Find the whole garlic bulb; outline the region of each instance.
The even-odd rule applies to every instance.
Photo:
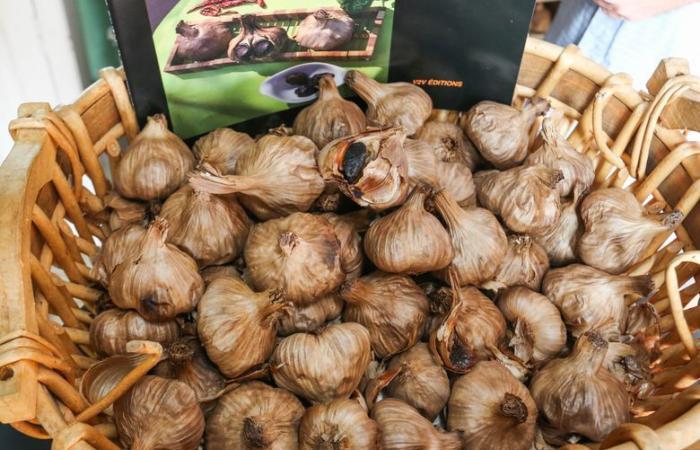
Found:
[[[224,264],[236,258],[243,248],[252,223],[243,209],[233,197],[213,195],[206,187],[193,188],[188,183],[170,196],[163,205],[160,214],[170,225],[168,240],[191,255],[200,266],[217,265]]]
[[[379,402],[372,408],[371,417],[378,423],[380,440],[379,448],[389,450],[412,450],[416,449],[445,450],[459,450],[463,448],[459,433],[454,432],[448,433],[434,428],[432,423],[409,405],[397,399],[388,398]]]
[[[501,363],[494,361],[481,361],[468,373],[461,376],[454,382],[449,400],[447,424],[449,431],[461,431],[464,448],[475,449],[514,450],[529,450],[534,443],[537,412],[537,407],[526,386],[519,382]]]
[[[109,294],[115,305],[124,309],[136,309],[145,319],[155,321],[172,319],[179,314],[189,312],[195,308],[204,289],[204,283],[197,270],[197,264],[192,258],[171,244],[166,243],[169,225],[163,218],[156,218],[138,244],[138,249],[133,250],[122,263],[115,268],[111,276],[109,286]]]
[[[535,291],[539,291],[543,277],[549,269],[549,262],[547,254],[544,249],[540,246],[528,235],[510,235],[508,238],[508,250],[499,267],[495,275],[493,283],[497,288],[518,285],[525,286]]]
[[[362,271],[364,260],[364,256],[362,252],[362,240],[359,233],[366,231],[369,224],[369,220],[367,210],[361,210],[356,212],[340,215],[332,213],[326,213],[319,215],[323,218],[326,219],[333,228],[340,243],[340,258],[341,266],[346,275],[346,278],[350,279],[359,277]]]
[[[254,287],[260,290],[274,288],[284,289],[286,299],[297,305],[309,304],[319,297],[330,293],[340,286],[345,277],[340,260],[340,244],[332,226],[322,217],[305,213],[295,213],[286,217],[256,224],[252,229],[245,247],[244,256]]]
[[[447,269],[440,271],[436,275],[444,280],[448,279],[448,270],[454,270],[459,284],[464,285],[470,284],[478,285],[492,278],[496,273],[508,249],[508,241],[504,231],[497,219],[490,211],[482,208],[470,208],[466,210],[461,208],[447,191],[441,191],[436,194],[433,199],[436,209],[444,220],[450,235],[455,255]]]
[[[205,268],[200,271],[200,273],[204,281],[207,286],[216,279],[219,278],[228,277],[241,278],[241,275],[237,269],[232,265],[224,265],[220,266],[210,266]]]
[[[430,120],[424,124],[422,128],[416,133],[416,138],[434,146],[435,152],[439,160],[445,162],[460,162],[467,166],[470,171],[474,171],[481,159],[478,153],[469,139],[460,127],[454,123],[440,122],[434,120]]]
[[[321,403],[328,402],[338,398],[346,398],[357,388],[371,360],[370,339],[369,332],[362,325],[355,323],[342,323],[329,325],[313,334],[297,333],[281,340],[275,349],[270,362],[272,374],[276,384],[312,402]]]
[[[114,182],[117,192],[124,197],[132,199],[149,200],[163,199],[176,190],[185,181],[187,173],[194,167],[194,156],[185,143],[176,135],[168,130],[166,117],[160,113],[148,118],[146,125],[123,153],[114,173]]]
[[[294,395],[283,389],[274,388],[258,381],[252,381],[243,384],[220,398],[214,411],[208,419],[206,429],[206,449],[211,450],[228,450],[232,449],[247,450],[261,449],[278,450],[297,449],[299,422],[304,413],[304,407]]]
[[[653,288],[653,283],[649,276],[630,277],[626,276],[612,275],[585,265],[574,264],[565,267],[551,270],[545,276],[542,287],[543,294],[557,306],[561,312],[565,322],[573,336],[577,337],[590,330],[595,330],[609,340],[618,340],[625,322],[627,308],[624,295],[646,296]]]
[[[402,204],[408,195],[409,187],[407,158],[404,148],[405,133],[401,129],[394,128],[386,130],[368,131],[354,136],[336,139],[322,149],[318,157],[318,164],[321,175],[329,184],[336,183],[340,191],[362,207],[368,207],[375,210],[382,210]]]
[[[495,170],[478,172],[474,177],[479,203],[501,217],[508,228],[515,233],[538,235],[546,232],[557,224],[560,216],[560,197],[556,187],[563,177],[561,171],[540,165],[517,167],[501,172]]]
[[[228,128],[220,128],[212,131],[206,135],[200,138],[194,143],[193,150],[195,156],[200,165],[206,164],[214,168],[220,173],[224,175],[234,175],[237,162],[241,156],[255,147],[255,142],[250,136],[245,133],[238,132]]]
[[[277,322],[284,312],[286,305],[282,300],[282,293],[276,289],[259,293],[253,292],[240,278],[217,278],[209,284],[198,306],[197,330],[201,342],[210,358],[227,377],[234,378],[243,374],[248,370],[266,361],[274,349],[277,329]]]
[[[257,16],[254,14],[246,14],[239,17],[240,25],[240,33],[229,42],[227,54],[232,61],[268,61],[280,53],[289,39],[285,29],[277,26],[263,27],[257,23]]]
[[[553,360],[534,375],[530,386],[532,395],[542,416],[554,427],[564,432],[580,434],[594,441],[601,441],[613,430],[629,420],[629,398],[624,385],[611,374],[604,366],[605,359],[608,348],[608,342],[596,332],[587,332],[578,339],[571,354],[567,358]]]
[[[556,267],[566,265],[575,262],[577,258],[576,253],[579,239],[583,232],[582,223],[578,215],[577,211],[579,203],[579,197],[575,194],[573,200],[562,200],[560,207],[560,214],[559,219],[555,226],[541,234],[534,236],[537,243],[546,251],[551,265]]]
[[[333,74],[324,74],[318,81],[319,92],[317,100],[311,105],[303,109],[297,116],[293,124],[294,134],[305,136],[312,140],[321,149],[335,139],[355,135],[366,130],[366,118],[361,109],[353,102],[343,99],[338,91]]]
[[[369,124],[378,127],[402,127],[409,136],[415,134],[429,117],[432,111],[432,101],[429,95],[422,89],[410,83],[404,82],[398,82],[385,84],[380,83],[357,70],[351,70],[346,73],[345,81],[350,88],[358,94],[368,105],[366,113]]]
[[[640,260],[655,237],[665,231],[670,232],[682,219],[682,213],[676,211],[656,217],[646,215],[642,207],[636,200],[633,194],[620,188],[609,188],[594,191],[583,199],[580,210],[585,229],[578,243],[578,253],[584,263],[612,274],[619,274],[624,272]]]
[[[228,45],[233,37],[230,27],[226,24],[222,22],[187,23],[182,20],[176,25],[176,42],[177,48],[175,56],[180,63],[196,61],[207,61],[225,57]]]
[[[205,424],[204,417],[194,391],[183,382],[146,375],[114,403],[114,422],[123,445],[132,450],[153,450],[165,448],[175,450],[196,450],[204,432]]]
[[[372,348],[377,357],[384,358],[399,353],[413,346],[420,339],[428,313],[428,300],[422,289],[409,277],[400,275],[376,272],[344,283],[340,291],[340,296],[346,303],[343,313],[343,320],[347,322],[356,322],[362,324],[369,332]]]
[[[325,188],[325,184],[319,173],[316,158],[317,149],[311,140],[302,136],[290,136],[269,134],[259,139],[254,147],[240,156],[236,163],[235,175],[219,176],[207,174],[197,174],[191,180],[193,187],[205,189],[209,192],[217,194],[227,194],[236,193],[243,206],[261,220],[282,217],[297,211],[307,211]]]
[[[287,313],[280,318],[278,328],[278,334],[282,336],[288,336],[295,333],[302,332],[313,332],[319,329],[325,322],[334,320],[339,317],[342,311],[344,304],[337,293],[332,293],[324,296],[310,304],[302,306],[293,306],[288,309]]]
[[[365,253],[377,268],[386,272],[402,274],[418,274],[442,269],[449,265],[454,257],[450,236],[437,218],[425,210],[425,204],[428,194],[428,188],[416,188],[405,203],[398,209],[372,223],[364,237],[364,245]]]
[[[378,430],[377,424],[369,418],[366,410],[357,400],[349,399],[337,399],[326,404],[314,405],[307,409],[301,420],[299,428],[299,450],[342,449],[355,450],[377,450]]]
[[[163,344],[174,342],[180,334],[177,322],[173,320],[158,322],[152,322],[145,319],[134,311],[127,311],[114,308],[98,314],[90,324],[90,347],[98,352],[106,355],[125,354],[127,341],[136,340],[154,341]]]
[[[553,122],[549,117],[543,121],[542,134],[544,143],[541,148],[527,156],[524,165],[541,165],[562,171],[563,178],[556,187],[562,197],[566,197],[573,193],[581,194],[588,191],[594,180],[595,174],[592,160],[584,154],[578,151],[562,136],[558,132]]]
[[[515,286],[500,292],[498,298],[498,306],[507,321],[513,325],[513,334],[509,344],[517,358],[526,363],[540,364],[561,353],[566,347],[566,327],[556,306],[546,297],[534,291],[522,286]]]
[[[140,248],[141,243],[146,233],[146,228],[140,224],[135,223],[123,226],[112,233],[103,241],[101,250],[95,258],[91,272],[96,280],[104,287],[109,287],[110,279],[116,267],[120,265],[136,251]]]
[[[294,39],[300,46],[316,50],[332,50],[341,46],[351,40],[355,26],[354,20],[343,10],[333,10],[319,9],[302,20],[297,29]]]
[[[460,120],[460,125],[467,135],[477,148],[482,156],[498,169],[508,169],[516,166],[522,162],[527,156],[529,137],[529,131],[538,116],[542,116],[548,111],[550,106],[548,102],[541,98],[536,98],[526,103],[521,112],[511,106],[489,101],[483,101],[472,107]]]

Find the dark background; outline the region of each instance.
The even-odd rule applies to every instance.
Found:
[[[19,433],[9,426],[3,424],[0,428],[0,450],[49,450],[51,446],[51,441],[45,440],[39,440],[27,437]]]

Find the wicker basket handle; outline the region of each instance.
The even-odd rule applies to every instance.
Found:
[[[693,357],[697,354],[697,349],[691,332],[683,312],[683,306],[679,291],[678,277],[675,269],[682,264],[688,262],[700,265],[700,251],[692,251],[684,253],[673,259],[666,270],[666,287],[672,314],[676,327],[677,332],[683,345],[690,356]]]

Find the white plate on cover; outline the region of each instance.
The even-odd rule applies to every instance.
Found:
[[[304,97],[300,97],[294,92],[299,86],[290,84],[286,82],[287,75],[300,72],[305,74],[310,78],[315,75],[322,73],[332,73],[335,79],[336,85],[340,86],[344,84],[345,74],[349,70],[332,64],[316,62],[301,64],[288,68],[269,77],[261,84],[259,91],[262,94],[276,99],[286,103],[303,103],[316,99],[319,93]]]

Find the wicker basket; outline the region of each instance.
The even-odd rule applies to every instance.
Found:
[[[87,262],[109,231],[104,225],[103,199],[110,189],[109,170],[119,160],[120,145],[136,136],[138,127],[121,71],[105,68],[102,79],[87,89],[76,102],[53,111],[45,104],[25,104],[19,107],[19,117],[9,125],[16,144],[0,170],[2,189],[0,205],[0,420],[37,439],[53,439],[53,449],[114,449],[115,428],[100,413],[154,365],[160,356],[160,346],[144,344],[129,349],[144,354],[143,363],[126,376],[118,387],[99,402],[89,405],[75,388],[75,381],[96,359],[89,345],[89,324],[101,292],[93,287]],[[514,102],[536,95],[550,98],[574,128],[570,141],[597,161],[596,187],[615,185],[629,188],[641,203],[651,198],[682,211],[687,217],[675,231],[672,242],[659,250],[667,236],[657,239],[644,261],[630,271],[635,274],[650,273],[660,288],[651,299],[660,315],[663,354],[653,365],[656,394],[634,405],[639,414],[634,423],[622,425],[599,447],[619,450],[700,448],[700,386],[692,386],[700,376],[700,360],[691,334],[700,327],[700,307],[683,308],[700,292],[700,283],[688,283],[700,269],[700,252],[693,251],[700,238],[700,208],[694,208],[700,197],[700,145],[685,142],[684,129],[700,130],[700,101],[694,91],[700,92],[700,80],[687,75],[687,63],[679,59],[664,60],[647,86],[655,98],[638,94],[626,75],[614,75],[580,55],[575,47],[564,49],[540,41],[529,40]],[[94,190],[83,187],[85,176],[91,180]]]

